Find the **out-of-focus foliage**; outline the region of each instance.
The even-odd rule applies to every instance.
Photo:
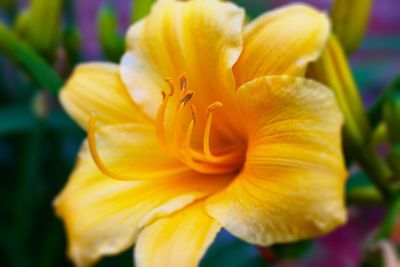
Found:
[[[0,49],[5,53],[12,59],[23,67],[27,69],[28,73],[31,74],[36,81],[55,96],[57,96],[57,92],[62,85],[62,81],[56,72],[28,45],[24,42],[4,25],[0,23],[0,38],[3,40],[0,44]]]

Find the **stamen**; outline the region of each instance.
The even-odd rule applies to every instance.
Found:
[[[187,86],[187,75],[188,74],[184,73],[180,76],[179,80],[180,78],[180,89],[182,92],[182,94],[185,94],[187,89],[188,89]]]
[[[161,144],[168,148],[170,146],[169,145],[167,141],[164,128],[164,124],[165,114],[169,99],[171,97],[174,95],[174,83],[172,79],[167,77],[167,78],[163,79],[168,83],[170,90],[169,94],[167,96],[167,93],[163,91],[161,92],[163,97],[163,102],[160,106],[157,113],[156,118],[156,133],[159,140]]]
[[[181,135],[180,137],[181,131],[180,126],[178,123],[181,119],[181,114],[183,109],[186,105],[191,99],[195,92],[191,91],[187,93],[182,98],[176,112],[173,124],[174,134],[174,146],[176,149],[177,150],[179,149],[178,144],[181,139]],[[177,151],[178,153],[180,152],[178,151]]]
[[[192,156],[193,149],[192,151],[190,144],[193,128],[195,123],[195,119],[192,119],[186,131],[183,148],[182,154],[180,154],[184,157],[182,159],[185,163],[188,166],[192,169],[201,173],[210,174],[222,174],[227,172],[231,170],[231,166],[215,165],[211,165],[207,162],[195,162]]]
[[[173,96],[175,88],[174,83],[174,82],[171,78],[167,77],[168,78],[163,79],[168,83],[170,90],[169,96]]]
[[[116,173],[109,169],[108,168],[102,161],[98,152],[96,143],[95,134],[96,127],[95,125],[97,120],[97,116],[94,112],[90,119],[89,118],[88,129],[88,139],[89,149],[92,157],[96,165],[101,172],[107,176],[119,180],[132,180],[132,176],[121,174]]]
[[[158,110],[156,120],[156,131],[160,142],[164,145],[184,163],[188,167],[201,173],[210,174],[221,174],[234,171],[239,163],[243,161],[243,150],[239,146],[237,149],[221,151],[215,155],[212,154],[210,146],[210,138],[213,112],[224,105],[220,102],[215,102],[208,106],[206,110],[206,122],[204,126],[203,147],[203,151],[191,148],[191,140],[194,127],[197,122],[197,111],[194,105],[190,103],[191,115],[191,120],[186,129],[182,129],[184,123],[183,122],[182,114],[185,108],[194,95],[194,91],[188,91],[187,74],[182,74],[179,78],[179,85],[180,91],[179,95],[180,99],[173,98],[178,101],[173,104],[176,108],[172,124],[172,135],[170,139],[165,132],[165,117],[168,104],[170,97],[174,96],[174,83],[172,79],[166,77],[165,81],[169,84],[170,92],[162,92],[163,97],[163,101]],[[109,174],[115,175],[104,167]]]
[[[220,102],[215,102],[208,106],[206,111],[207,113],[207,119],[204,133],[203,144],[203,150],[206,157],[210,160],[211,160],[215,157],[214,156],[211,152],[210,145],[210,135],[211,127],[213,112],[218,108],[222,107],[224,105]]]
[[[192,119],[194,122],[194,124],[196,124],[197,116],[197,111],[196,107],[192,104],[189,106],[191,107]]]
[[[194,93],[195,92],[191,91],[187,93],[186,93],[181,100],[181,104],[185,105],[189,102],[192,97],[193,97]]]

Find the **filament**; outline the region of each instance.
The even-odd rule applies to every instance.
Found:
[[[203,144],[203,150],[206,157],[211,159],[212,158],[214,157],[212,153],[211,154],[210,143],[210,137],[211,127],[213,112],[218,108],[222,107],[224,105],[220,102],[214,102],[214,103],[208,106],[207,109],[207,119],[204,133]]]
[[[169,148],[169,146],[166,137],[164,128],[165,120],[164,122],[165,114],[168,104],[170,96],[171,98],[174,94],[174,85],[172,79],[168,78],[163,79],[168,83],[170,91],[168,95],[164,92],[165,91],[161,92],[163,97],[163,101],[157,112],[155,126],[156,124],[156,133],[159,140],[162,145],[168,148]]]
[[[207,162],[198,162],[194,161],[193,156],[192,158],[191,151],[190,142],[194,125],[195,125],[195,121],[196,120],[192,119],[186,131],[183,149],[183,159],[186,164],[194,170],[200,172],[200,173],[213,174],[223,174],[233,169],[229,166],[226,166],[212,165]]]
[[[156,130],[157,136],[161,143],[183,163],[188,167],[201,173],[210,174],[222,174],[235,171],[243,160],[244,150],[239,146],[235,146],[236,149],[232,149],[221,155],[216,155],[212,153],[210,144],[211,134],[211,128],[213,121],[213,112],[224,105],[218,101],[209,105],[206,110],[206,121],[199,126],[204,128],[202,143],[202,151],[192,148],[191,141],[194,128],[197,122],[197,111],[195,105],[190,104],[191,118],[190,122],[184,127],[182,116],[185,110],[195,93],[188,90],[187,74],[182,74],[179,78],[179,84],[180,92],[178,98],[174,97],[175,113],[172,122],[172,134],[170,137],[166,135],[165,126],[165,121],[166,111],[170,101],[170,98],[174,96],[175,89],[173,80],[169,78],[165,79],[169,86],[170,90],[169,94],[162,92],[163,96],[163,101],[158,110],[156,118]]]
[[[107,176],[119,180],[132,180],[132,176],[116,173],[111,170],[105,165],[101,159],[97,149],[95,134],[96,128],[97,114],[93,113],[89,120],[88,127],[88,139],[89,149],[92,157],[96,165],[101,172]]]

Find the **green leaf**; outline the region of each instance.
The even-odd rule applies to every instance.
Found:
[[[59,76],[37,53],[3,24],[0,22],[0,51],[15,61],[23,66],[26,71],[43,87],[49,91],[52,95],[56,96],[58,91],[61,87],[63,83],[62,79]]]

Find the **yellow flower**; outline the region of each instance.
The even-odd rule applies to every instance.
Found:
[[[77,164],[66,187],[55,201],[56,212],[64,220],[68,237],[69,255],[77,266],[91,265],[102,256],[119,253],[135,244],[135,259],[137,266],[174,267],[197,266],[202,256],[221,228],[250,243],[264,246],[277,242],[288,242],[322,235],[343,223],[346,218],[343,195],[346,174],[341,151],[341,135],[342,117],[331,91],[319,83],[303,78],[308,63],[318,57],[329,35],[329,23],[325,15],[307,6],[292,5],[267,13],[243,27],[244,10],[231,3],[208,0],[183,1],[159,0],[153,7],[149,16],[132,26],[127,35],[127,51],[119,65],[94,63],[79,66],[61,92],[61,101],[66,110],[88,133],[88,140],[82,147]]]

